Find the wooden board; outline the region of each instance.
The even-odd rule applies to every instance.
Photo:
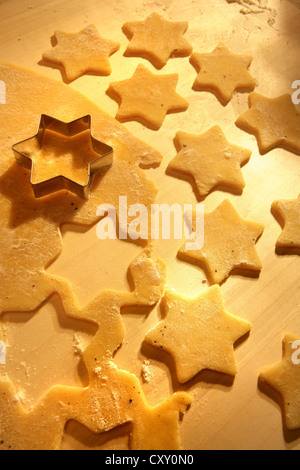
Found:
[[[300,449],[300,432],[289,433],[283,429],[279,400],[276,394],[265,394],[258,386],[258,376],[262,367],[280,360],[283,335],[288,331],[300,336],[300,258],[296,256],[279,257],[275,253],[275,244],[281,229],[269,211],[275,199],[295,199],[300,191],[300,157],[283,150],[275,150],[264,156],[260,155],[254,138],[238,129],[234,124],[237,116],[247,108],[248,95],[238,94],[225,109],[212,94],[191,91],[195,72],[188,59],[171,59],[161,73],[180,73],[178,90],[191,104],[186,113],[168,115],[160,131],[154,132],[134,122],[125,125],[128,130],[162,152],[164,158],[161,168],[146,171],[159,188],[158,203],[197,203],[190,184],[165,175],[166,167],[176,153],[173,138],[178,130],[200,134],[216,124],[221,126],[229,140],[253,151],[252,159],[244,169],[246,188],[242,197],[215,191],[205,201],[206,210],[211,211],[225,198],[230,199],[245,218],[264,223],[267,229],[256,247],[264,263],[260,279],[232,276],[222,287],[227,310],[252,322],[254,327],[249,339],[235,350],[240,370],[235,380],[212,372],[204,372],[184,386],[177,383],[172,359],[142,343],[145,334],[160,318],[159,307],[147,315],[132,310],[123,315],[126,332],[124,344],[114,358],[117,365],[135,374],[142,380],[141,371],[144,360],[151,361],[152,380],[142,385],[150,403],[155,404],[174,391],[187,390],[194,396],[194,404],[180,426],[184,449]],[[85,76],[70,84],[115,117],[118,105],[105,94],[110,82],[130,77],[140,62],[153,69],[149,62],[138,58],[125,58],[123,54],[128,42],[120,28],[125,21],[143,19],[154,10],[173,20],[188,20],[190,25],[187,36],[199,53],[212,50],[221,40],[238,53],[251,53],[254,59],[251,71],[258,81],[257,92],[271,96],[290,93],[292,81],[300,79],[299,29],[300,23],[300,1],[274,0],[270,3],[278,11],[274,26],[268,25],[268,13],[243,15],[240,5],[222,0],[156,0],[152,1],[124,0],[97,1],[61,0],[5,0],[0,3],[1,30],[0,35],[0,60],[24,66],[47,76],[62,80],[60,72],[56,69],[39,64],[43,52],[51,47],[50,38],[56,29],[75,32],[92,23],[96,25],[103,36],[121,42],[121,50],[111,58],[113,72],[110,77]],[[59,300],[54,296],[51,302],[34,314],[4,316],[11,352],[11,376],[26,406],[31,406],[50,386],[59,382],[68,385],[86,385],[86,376],[73,349],[75,334],[85,342],[94,333],[65,318]],[[64,251],[48,271],[71,280],[80,301],[84,303],[90,300],[103,288],[128,289],[127,267],[140,251],[137,246],[114,240],[104,246],[96,237],[95,228],[84,230],[68,226],[63,228]],[[164,259],[168,267],[168,286],[187,296],[195,296],[206,288],[204,272],[179,260],[176,256],[181,241],[157,241],[154,255]],[[63,449],[122,449],[127,447],[129,428],[124,427],[101,436],[94,435],[76,423],[69,423],[63,443]],[[43,345],[38,363],[31,354],[38,334]]]

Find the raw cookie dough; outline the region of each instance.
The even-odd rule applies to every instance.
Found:
[[[91,132],[91,128],[87,130],[76,129],[77,134],[70,136],[64,134],[64,131],[54,131],[48,128],[43,129],[43,136],[40,142],[35,136],[15,145],[14,149],[17,161],[23,166],[31,171],[31,182],[35,196],[39,198],[64,189],[78,195],[79,197],[88,198],[89,194],[89,189],[93,179],[93,167],[95,171],[95,162],[97,162],[97,171],[94,173],[100,173],[108,170],[111,165],[110,159],[113,155],[113,149],[110,147],[105,148],[103,143],[93,139]],[[101,150],[97,152],[97,145]],[[68,128],[70,123],[65,123]],[[62,125],[61,120],[58,125]],[[21,160],[26,158],[25,162]],[[91,165],[94,161],[94,167]]]
[[[282,233],[277,241],[276,246],[279,251],[283,250],[285,252],[292,252],[297,250],[299,254],[300,247],[300,194],[297,200],[285,200],[275,201],[272,205],[272,212],[283,228]]]
[[[67,78],[70,82],[88,73],[96,75],[110,75],[112,70],[108,58],[113,54],[119,50],[120,44],[113,41],[102,38],[94,25],[89,25],[77,34],[57,31],[53,34],[57,41],[57,45],[43,54],[43,59],[47,62],[63,66]]]
[[[3,132],[0,139],[2,170],[0,177],[0,218],[1,222],[0,251],[0,260],[2,268],[0,274],[0,312],[9,311],[30,311],[36,309],[55,290],[51,278],[45,277],[45,267],[62,252],[62,244],[60,226],[65,223],[92,225],[97,222],[97,209],[100,204],[112,203],[118,212],[119,195],[127,195],[129,205],[140,203],[145,204],[149,211],[156,198],[157,190],[139,166],[159,165],[162,156],[156,151],[134,137],[120,124],[84,97],[65,85],[17,67],[2,65],[0,69],[1,80],[5,81],[7,89],[7,106],[0,106],[0,117]],[[30,135],[34,134],[41,110],[41,103],[46,114],[68,122],[91,113],[93,117],[94,137],[106,143],[112,142],[114,150],[114,165],[104,174],[96,176],[93,183],[89,200],[84,200],[64,191],[39,200],[34,197],[30,182],[30,174],[16,163],[11,147],[15,143],[23,140]],[[21,112],[23,117],[21,127],[19,117]],[[114,136],[119,140],[111,140]]]
[[[193,87],[197,91],[209,91],[215,94],[216,96],[223,105],[227,105],[233,97],[235,91],[253,91],[256,86],[256,81],[251,75],[248,70],[252,62],[253,58],[249,55],[241,55],[233,54],[222,42],[210,53],[193,53],[190,60],[195,69],[199,72]]]
[[[78,420],[94,432],[102,432],[129,421],[133,423],[132,448],[179,448],[178,418],[191,402],[190,396],[185,394],[174,395],[155,408],[147,404],[137,379],[133,375],[117,370],[112,363],[112,353],[122,344],[124,332],[120,312],[123,307],[153,305],[161,298],[164,281],[162,263],[155,264],[145,255],[130,266],[135,291],[127,293],[104,291],[88,305],[82,308],[75,297],[71,284],[66,280],[49,274],[44,270],[49,263],[61,253],[62,245],[60,226],[64,223],[91,225],[97,222],[97,207],[103,203],[112,203],[118,210],[119,196],[126,193],[129,205],[143,203],[149,208],[155,200],[157,190],[139,167],[157,166],[161,161],[161,154],[134,137],[122,126],[79,93],[62,84],[18,67],[0,65],[0,77],[6,84],[7,106],[0,106],[0,118],[2,125],[0,144],[2,167],[0,178],[0,258],[0,312],[34,311],[54,293],[59,293],[67,315],[99,324],[99,331],[84,354],[84,360],[90,376],[90,384],[88,388],[55,387],[28,413],[17,398],[15,388],[0,365],[0,442],[4,441],[1,448],[48,449],[59,449],[66,423],[70,419]],[[70,122],[89,113],[93,116],[93,127],[95,138],[111,144],[114,149],[114,164],[106,173],[95,178],[89,200],[83,200],[65,191],[39,200],[33,197],[29,172],[20,167],[15,161],[11,146],[34,134],[41,111],[41,105],[44,113],[66,122]],[[0,341],[3,339],[0,322]],[[98,376],[102,370],[103,380]]]
[[[178,256],[185,261],[199,265],[204,268],[213,284],[220,284],[227,279],[232,272],[237,270],[246,275],[258,275],[262,268],[262,263],[255,249],[255,245],[262,234],[264,230],[264,226],[259,223],[249,221],[241,218],[232,204],[229,200],[225,200],[212,212],[205,215],[204,228],[205,226],[205,236],[204,245],[201,250],[193,250],[187,251],[186,244],[178,251]]]
[[[23,69],[2,65],[0,69],[1,79],[5,81],[7,88],[7,106],[0,106],[0,116],[3,131],[0,141],[2,164],[2,173],[0,177],[1,260],[0,311],[28,311],[36,309],[53,291],[52,281],[45,276],[45,267],[62,252],[62,244],[60,226],[64,223],[91,225],[97,222],[97,209],[100,204],[109,202],[119,209],[119,194],[127,194],[129,204],[144,203],[149,208],[155,200],[157,191],[152,182],[148,180],[138,165],[157,165],[161,159],[160,154],[129,134],[122,126],[81,95],[64,85]],[[86,115],[90,112],[93,116],[95,138],[108,143],[113,136],[120,138],[114,141],[115,158],[113,167],[104,174],[97,176],[94,180],[89,201],[84,200],[64,191],[40,200],[34,198],[30,182],[30,173],[16,164],[11,147],[15,142],[24,140],[29,135],[33,135],[40,115],[41,102],[45,113],[67,122]],[[19,119],[20,112],[23,116],[21,127]],[[121,144],[120,139],[127,145]]]
[[[137,56],[144,57],[150,61],[155,67],[159,69],[166,65],[171,56],[179,56],[183,57],[188,56],[192,53],[193,48],[183,36],[188,27],[188,22],[172,22],[165,19],[157,13],[153,12],[145,21],[140,21],[128,22],[123,25],[123,31],[131,41],[125,53],[126,56]]]
[[[88,177],[88,164],[100,156],[93,150],[90,131],[85,131],[75,136],[71,137],[64,136],[50,130],[45,130],[41,148],[35,146],[35,139],[30,139],[25,143],[18,147],[19,152],[25,152],[32,160],[33,165],[32,170],[32,183],[37,184],[56,177],[62,175],[67,178],[75,181],[81,185],[85,185]]]
[[[237,375],[237,365],[234,353],[234,343],[250,331],[252,327],[250,323],[227,312],[224,305],[221,288],[215,285],[196,298],[190,299],[185,298],[171,291],[167,292],[164,299],[166,318],[147,334],[145,340],[153,346],[169,352],[175,360],[177,376],[180,383],[186,383],[202,370],[209,369],[232,375]]]
[[[264,368],[259,377],[260,381],[265,382],[282,395],[283,403],[283,412],[287,429],[294,430],[300,428],[300,364],[293,363],[298,361],[296,357],[297,353],[297,347],[299,350],[300,344],[300,338],[292,334],[287,334],[283,341],[283,358],[280,363]],[[295,361],[292,360],[295,355]]]
[[[6,84],[6,106],[0,106],[0,116],[3,130],[0,141],[1,147],[1,160],[2,164],[1,173],[5,172],[14,162],[14,157],[11,149],[12,145],[25,139],[29,136],[35,134],[41,113],[51,116],[66,122],[70,122],[87,115],[92,115],[93,133],[95,138],[106,143],[113,138],[117,139],[128,148],[132,158],[131,162],[136,164],[143,168],[156,167],[162,162],[162,155],[156,150],[133,135],[122,125],[88,99],[68,86],[25,69],[7,64],[0,64],[0,79]],[[22,113],[22,124],[17,117]]]
[[[110,290],[103,291],[90,303],[83,308],[79,305],[74,295],[71,285],[59,277],[54,279],[56,289],[60,296],[67,315],[94,323],[100,327],[90,344],[83,353],[83,360],[89,375],[89,386],[85,388],[55,386],[31,409],[26,411],[20,402],[13,385],[0,368],[0,440],[3,449],[24,450],[56,450],[60,449],[66,423],[70,420],[78,421],[94,433],[105,432],[127,422],[132,422],[131,449],[136,450],[176,450],[180,448],[179,427],[179,415],[185,413],[192,400],[187,393],[176,393],[157,406],[150,406],[147,402],[137,378],[133,375],[118,369],[112,362],[113,354],[120,346],[124,338],[124,328],[120,314],[122,308],[130,306],[152,306],[160,299],[164,289],[165,279],[165,265],[158,260],[155,264],[145,253],[134,261],[130,268],[135,290],[131,292],[121,292]]]
[[[296,106],[292,103],[291,96],[287,94],[276,98],[268,98],[257,93],[251,93],[249,97],[249,105],[250,109],[243,114],[237,119],[236,124],[238,127],[254,135],[257,139],[260,152],[264,154],[278,147],[295,153],[300,155],[300,115],[297,110]]]
[[[143,203],[151,214],[151,206],[155,201],[157,191],[153,183],[146,178],[144,171],[137,166],[127,148],[118,141],[111,141],[114,149],[114,164],[108,171],[95,177],[88,200],[80,198],[66,191],[62,191],[40,199],[35,199],[30,182],[30,174],[15,162],[0,178],[0,219],[1,223],[0,252],[1,263],[0,284],[0,311],[29,311],[35,309],[55,290],[51,277],[46,276],[45,269],[62,251],[62,244],[60,226],[64,223],[75,223],[83,225],[92,225],[98,220],[97,209],[101,204],[113,204],[118,214],[119,202],[119,195],[126,194],[128,205]]]
[[[123,81],[111,83],[107,93],[114,98],[121,102],[116,118],[122,122],[134,120],[140,121],[145,125],[155,130],[160,129],[168,112],[175,112],[186,111],[189,106],[188,102],[176,92],[176,88],[179,78],[178,74],[160,75],[154,74],[148,70],[145,66],[139,65],[132,78]]]
[[[198,199],[209,194],[209,192],[217,187],[224,186],[241,192],[245,186],[244,178],[241,171],[241,167],[248,162],[253,152],[229,143],[225,137],[222,130],[219,126],[215,126],[205,133],[199,136],[182,132],[177,132],[175,140],[176,147],[181,150],[176,157],[171,161],[168,167],[168,172],[174,172],[175,175],[179,174],[187,175],[191,177],[196,185]]]

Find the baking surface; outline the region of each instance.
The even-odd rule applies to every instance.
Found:
[[[223,0],[187,0],[143,1],[115,0],[103,1],[85,0],[84,6],[77,0],[38,1],[6,0],[0,3],[1,26],[0,39],[0,60],[25,67],[61,81],[61,71],[41,64],[42,53],[49,49],[51,37],[55,30],[75,32],[94,22],[102,36],[121,43],[120,51],[110,58],[113,72],[109,77],[85,76],[68,85],[84,94],[112,116],[116,115],[118,105],[105,94],[110,82],[130,78],[140,62],[156,73],[180,73],[178,92],[190,102],[188,112],[168,115],[162,128],[155,132],[135,122],[124,124],[128,130],[161,152],[164,158],[160,168],[145,171],[159,189],[157,203],[197,203],[190,183],[166,175],[167,165],[176,154],[173,140],[178,130],[200,134],[217,124],[221,126],[229,141],[254,151],[251,160],[243,169],[246,187],[242,196],[216,191],[205,199],[205,211],[211,211],[226,198],[230,199],[243,217],[262,223],[267,227],[256,248],[264,264],[260,279],[232,276],[221,286],[228,311],[253,323],[253,329],[248,339],[237,347],[238,374],[235,379],[212,372],[204,372],[183,386],[177,383],[173,361],[169,356],[143,343],[145,335],[161,317],[159,306],[150,312],[126,311],[123,316],[126,332],[124,343],[115,356],[115,362],[119,367],[135,374],[142,381],[142,367],[145,360],[150,361],[151,380],[142,386],[150,403],[154,405],[175,391],[184,390],[193,394],[194,403],[181,424],[182,445],[186,449],[300,449],[300,432],[289,432],[283,429],[279,400],[274,392],[258,388],[258,375],[262,368],[281,360],[281,343],[285,333],[291,332],[300,337],[300,256],[278,256],[275,252],[275,243],[282,230],[270,212],[272,202],[279,199],[295,199],[300,191],[299,156],[278,148],[264,156],[259,155],[256,139],[235,126],[236,118],[247,109],[248,94],[237,94],[227,107],[223,107],[212,94],[195,92],[191,88],[197,74],[187,58],[173,59],[159,72],[145,59],[123,57],[128,41],[120,29],[125,21],[143,19],[155,10],[172,20],[185,20],[190,23],[186,38],[192,43],[195,52],[208,52],[223,40],[234,52],[253,55],[252,74],[258,81],[257,92],[272,97],[291,92],[292,82],[300,79],[299,29],[300,21],[300,2],[296,0],[271,1],[277,13],[273,26],[268,11],[247,15],[240,13],[241,5]],[[25,405],[29,408],[51,385],[86,385],[86,374],[74,349],[78,338],[86,344],[94,333],[93,328],[82,330],[80,323],[66,318],[59,299],[55,297],[35,313],[3,315],[9,345],[11,370],[10,375]],[[63,230],[64,252],[47,270],[70,280],[81,303],[88,303],[102,288],[129,289],[127,269],[131,261],[141,252],[141,248],[121,241],[99,242],[94,227],[89,229],[65,226]],[[166,262],[168,270],[168,286],[187,296],[195,296],[207,288],[203,271],[176,258],[181,241],[159,241],[155,243],[153,257],[160,257]],[[67,426],[63,449],[122,449],[127,447],[129,430],[126,426],[103,435],[97,436],[74,421]],[[31,353],[37,338],[43,345],[38,358]]]

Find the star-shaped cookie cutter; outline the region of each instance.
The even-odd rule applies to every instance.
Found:
[[[71,192],[82,198],[86,199],[89,197],[91,185],[93,180],[93,176],[111,167],[113,162],[113,148],[94,138],[92,134],[92,117],[87,115],[71,122],[64,122],[50,116],[42,114],[39,123],[37,133],[34,137],[24,140],[12,146],[17,163],[31,171],[31,177],[30,182],[36,198],[41,198],[45,196],[62,190],[66,190]],[[92,149],[100,156],[88,164],[88,171],[87,182],[83,185],[63,175],[59,175],[44,181],[37,183],[33,183],[33,175],[34,165],[29,153],[21,149],[27,142],[35,140],[39,149],[42,149],[43,140],[46,129],[66,137],[73,137],[87,130],[90,130]]]

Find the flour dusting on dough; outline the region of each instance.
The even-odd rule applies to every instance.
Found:
[[[73,341],[73,348],[74,354],[78,356],[82,356],[84,349],[84,347],[80,340],[80,339],[77,334],[74,334]]]
[[[271,27],[274,25],[276,21],[277,13],[275,9],[268,6],[268,0],[227,0],[228,3],[237,3],[242,6],[240,12],[245,15],[248,14],[258,14],[266,12],[269,12],[269,16],[268,23]]]

